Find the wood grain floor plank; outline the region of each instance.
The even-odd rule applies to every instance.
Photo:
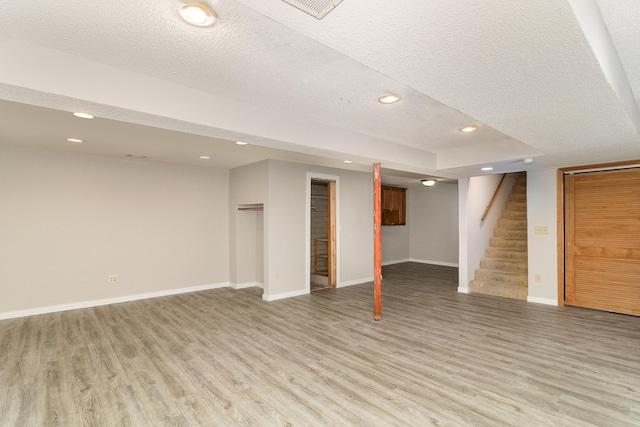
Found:
[[[431,425],[445,426],[640,426],[640,318],[571,307],[553,307],[482,295],[458,294],[456,268],[407,263],[384,267],[382,322],[372,321],[372,284],[322,290],[305,296],[268,303],[261,299],[262,290],[255,288],[236,290],[227,288],[58,313],[0,321],[0,425],[119,426],[238,426],[306,425],[357,426]]]

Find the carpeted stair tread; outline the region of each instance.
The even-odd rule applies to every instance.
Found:
[[[523,273],[527,273],[528,269],[527,263],[524,263],[520,260],[497,259],[493,258],[483,258],[480,262],[480,268],[505,272],[515,273],[516,272]]]
[[[527,251],[509,249],[507,248],[499,248],[487,247],[485,250],[485,258],[503,259],[512,260],[517,260],[527,262],[528,258]]]
[[[489,239],[489,247],[490,247],[519,250],[522,251],[527,251],[527,240],[520,238],[496,237],[494,236]]]
[[[527,232],[526,228],[513,229],[509,228],[502,227],[498,227],[494,229],[494,237],[517,238],[526,240],[527,236]]]
[[[527,285],[528,278],[526,273],[512,273],[480,268],[475,271],[475,279],[480,280],[492,282],[497,282],[516,285],[523,286]]]
[[[516,299],[525,300],[527,299],[528,291],[528,287],[525,285],[516,285],[484,280],[479,280],[475,279],[470,281],[470,288],[471,292]]]

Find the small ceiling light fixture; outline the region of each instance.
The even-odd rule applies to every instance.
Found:
[[[462,128],[461,127],[460,131],[466,133],[470,133],[475,131],[479,129],[478,128],[477,126],[467,126]]]
[[[84,141],[84,140],[77,138],[66,138],[66,141],[73,143],[83,143]]]
[[[481,171],[492,171],[493,169],[493,167],[483,167],[482,166]]]
[[[526,164],[532,164],[534,161],[534,159],[530,157],[531,158],[527,158],[523,159],[523,163]]]
[[[350,160],[344,160],[343,163],[347,164],[351,164],[354,163]]]
[[[425,187],[430,187],[435,185],[436,181],[435,179],[423,179],[425,180],[421,180],[422,185],[427,186]]]
[[[192,25],[200,27],[209,27],[214,25],[217,20],[217,14],[207,5],[202,3],[192,2],[182,4],[179,8],[179,15],[184,21]]]
[[[244,145],[248,145],[248,143],[247,142],[237,141],[236,144],[239,145],[243,146]]]
[[[388,94],[383,96],[378,99],[379,102],[385,104],[391,104],[399,101],[400,100],[400,96],[393,94]]]
[[[206,160],[207,160],[211,158],[210,156],[203,155],[198,157],[201,159]]]
[[[93,119],[95,117],[92,115],[87,113],[81,112],[74,112],[73,115],[79,118],[89,119]]]

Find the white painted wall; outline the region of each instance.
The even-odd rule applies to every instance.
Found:
[[[459,229],[459,266],[458,277],[459,283],[458,288],[458,292],[469,293],[469,257],[468,220],[469,178],[460,178],[458,181],[458,207]]]
[[[439,183],[429,188],[418,183],[407,186],[407,222],[406,226],[382,226],[382,261],[384,265],[410,261],[452,266],[458,266],[459,259],[458,224],[458,188],[457,183]]]
[[[411,196],[407,188],[406,195],[405,218],[405,225],[381,225],[381,260],[383,266],[397,263],[408,262],[410,257],[410,240],[411,236],[410,229],[411,221],[409,209]],[[404,183],[400,184],[394,182],[390,182],[383,174],[382,179],[382,185],[388,185],[394,187],[400,187],[404,188],[408,187]]]
[[[340,268],[338,287],[373,281],[373,174],[358,172],[327,169],[328,173],[334,173],[340,176],[339,203],[340,214],[339,231],[340,246],[339,250]]]
[[[409,187],[410,202],[408,210],[411,219],[410,228],[410,261],[442,265],[457,266],[459,261],[458,220],[458,183],[438,183],[432,187],[426,187],[418,183]]]
[[[268,183],[269,193],[269,218],[266,224],[269,237],[266,250],[269,254],[268,275],[264,298],[270,300],[306,293],[305,288],[305,267],[308,263],[305,232],[306,228],[306,165],[269,160],[269,179]]]
[[[268,236],[267,249],[269,255],[267,279],[268,283],[265,287],[265,299],[272,300],[306,293],[308,279],[306,269],[308,262],[306,244],[307,192],[308,173],[338,177],[337,221],[338,257],[338,287],[372,280],[373,270],[373,227],[372,210],[373,202],[371,174],[274,160],[269,160],[269,200],[268,218],[265,222]]]
[[[412,221],[409,210],[410,202],[410,195],[407,191],[407,202],[406,225],[397,225],[381,226],[381,238],[382,260],[382,264],[385,265],[409,261],[410,257],[410,241],[411,237],[410,228]]]
[[[255,249],[255,276],[256,286],[264,287],[264,263],[265,265],[264,256],[264,212],[257,211],[259,212],[255,212],[255,235],[257,243]]]
[[[473,279],[475,272],[479,265],[499,217],[515,181],[515,180],[507,175],[485,220],[480,220],[500,180],[501,175],[487,175],[483,176],[472,177],[467,180],[459,180],[459,226],[460,246],[461,250],[459,256],[459,292],[468,292],[469,281]]]
[[[556,305],[558,301],[557,292],[558,287],[557,238],[557,173],[555,169],[528,172],[527,179],[528,250],[528,282],[529,290],[528,301]],[[550,234],[544,235],[535,235],[534,226],[547,226]],[[535,282],[535,273],[541,274],[542,282]]]
[[[175,293],[188,288],[221,286],[228,284],[228,172],[223,170],[43,150],[0,145],[0,315],[6,317],[50,311],[52,307],[70,308],[136,298],[142,295]],[[119,275],[118,284],[107,284],[108,275]]]

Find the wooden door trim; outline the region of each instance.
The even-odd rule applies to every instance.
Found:
[[[327,181],[328,197],[328,216],[327,220],[328,230],[328,283],[330,287],[336,287],[336,229],[336,181]]]
[[[594,169],[603,169],[612,168],[610,169],[622,168],[628,166],[640,165],[640,159],[634,160],[619,162],[603,163],[597,164],[567,167],[559,169],[563,175],[568,172],[587,171]]]
[[[575,305],[575,238],[575,233],[574,220],[575,216],[574,187],[574,175],[563,175],[564,197],[564,255],[565,269],[564,273],[565,277],[564,288],[564,300],[566,304]],[[571,286],[567,286],[569,282]]]
[[[564,239],[565,235],[564,224],[564,169],[558,169],[557,174],[557,255],[558,271],[557,305],[561,307],[564,306],[565,300],[565,264]]]

